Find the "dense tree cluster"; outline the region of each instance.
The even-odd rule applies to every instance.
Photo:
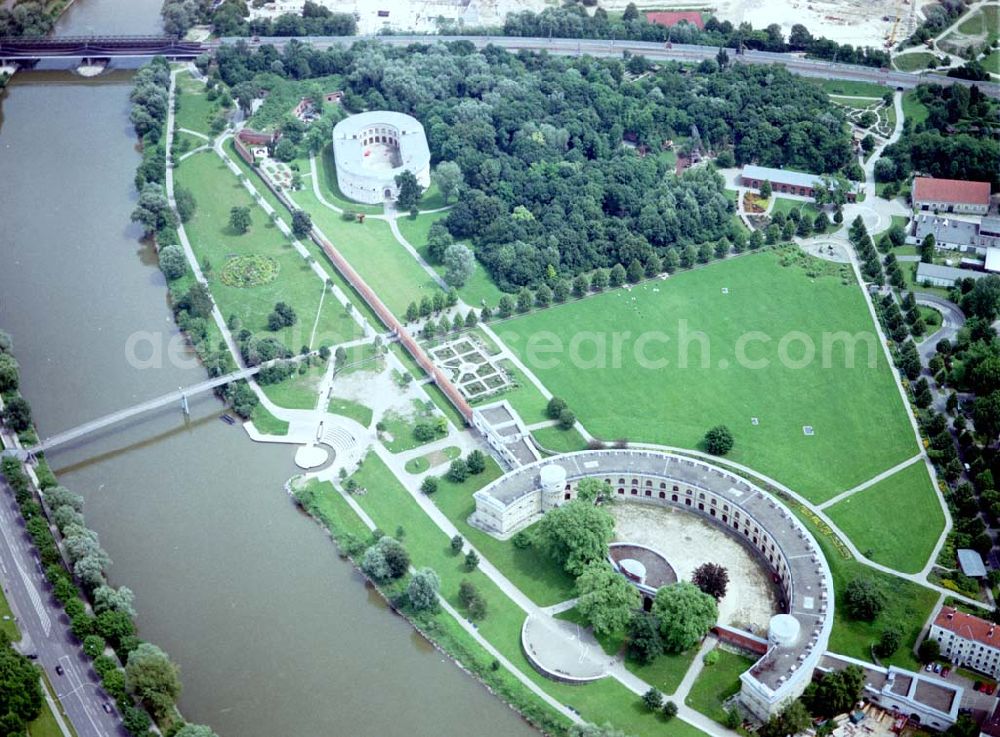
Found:
[[[39,0],[28,0],[14,3],[4,3],[0,10],[0,37],[13,36],[38,37],[47,36],[52,29],[59,14],[66,3],[57,3],[43,2]]]
[[[994,190],[1000,188],[1000,141],[995,124],[997,104],[985,95],[976,86],[968,87],[957,84],[943,87],[938,85],[919,85],[915,97],[929,110],[927,119],[914,125],[910,117],[905,121],[903,134],[899,141],[886,148],[875,168],[876,178],[882,182],[902,182],[914,174],[966,180],[990,181]]]
[[[655,153],[671,140],[689,142],[694,128],[704,148],[727,155],[735,163],[755,162],[828,173],[851,166],[853,158],[842,114],[818,87],[780,69],[739,65],[721,70],[713,62],[692,73],[674,63],[638,80],[629,77],[621,60],[513,55],[494,47],[477,54],[464,42],[398,49],[367,43],[321,51],[293,42],[282,50],[234,45],[221,48],[217,58],[219,77],[231,86],[276,74],[298,80],[340,72],[345,78],[345,104],[349,109],[388,108],[414,115],[424,123],[434,161],[462,179],[450,184],[463,192],[445,221],[447,230],[437,229],[430,260],[443,263],[447,239],[472,241],[476,254],[503,289],[511,291],[564,278],[619,264],[632,276],[683,261],[688,246],[714,245],[742,237],[720,177],[704,166],[675,177],[670,158],[658,155],[640,156],[622,144],[626,136]]]
[[[164,0],[161,11],[164,29],[169,34],[183,36],[193,26],[199,24],[210,24],[217,35],[225,36],[350,36],[355,34],[357,29],[355,16],[349,13],[335,13],[321,4],[306,0],[301,13],[285,13],[273,18],[261,18],[249,21],[250,4],[258,8],[262,3],[258,0],[249,3],[244,0],[225,0],[221,3],[210,0]]]
[[[614,531],[614,519],[608,511],[589,502],[573,500],[554,509],[545,514],[534,530],[534,541],[541,549],[573,575],[579,575],[592,563],[603,560]]]
[[[794,24],[786,40],[779,24],[772,24],[763,29],[755,29],[748,21],[737,25],[710,16],[702,30],[685,21],[670,28],[650,22],[631,3],[620,18],[613,18],[601,7],[591,15],[580,5],[566,4],[560,7],[551,7],[537,13],[528,11],[508,15],[502,29],[503,35],[578,38],[626,39],[642,41],[708,45],[776,52],[804,52],[809,56],[841,62],[879,67],[889,67],[890,57],[884,50],[838,43],[822,37],[816,38],[801,24]],[[462,29],[462,33],[496,33],[498,29]]]

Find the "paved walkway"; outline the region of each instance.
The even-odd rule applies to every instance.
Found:
[[[817,505],[818,509],[824,510],[872,486],[917,462],[923,458],[923,454],[918,454],[877,475],[853,488],[843,492],[821,504]]]

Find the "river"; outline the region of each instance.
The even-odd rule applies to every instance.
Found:
[[[223,406],[209,396],[193,402],[189,422],[176,407],[113,430],[81,446],[49,454],[63,483],[86,497],[86,517],[113,558],[112,582],[135,590],[141,636],[161,645],[180,666],[184,689],[180,705],[189,720],[211,724],[222,737],[369,735],[520,737],[535,734],[516,714],[427,645],[404,621],[388,612],[337,552],[326,534],[292,505],[281,485],[294,472],[291,449],[252,444],[241,429],[218,421]],[[164,359],[158,367],[143,368],[134,357],[156,364],[153,346],[165,349],[177,339],[154,255],[127,220],[136,198],[132,180],[138,156],[128,120],[129,75],[113,72],[93,81],[64,74],[19,74],[5,92],[0,129],[0,209],[0,327],[13,334],[24,386],[42,437],[205,377],[203,369]],[[57,26],[59,35],[159,32],[158,0],[78,0]],[[130,361],[128,348],[136,337],[140,347]]]

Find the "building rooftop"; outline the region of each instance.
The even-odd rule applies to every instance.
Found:
[[[934,625],[953,633],[958,637],[996,648],[1000,648],[1000,627],[989,621],[960,611],[954,608],[944,606],[938,613],[934,621]]]
[[[615,543],[609,546],[609,559],[620,565],[625,560],[635,560],[643,565],[646,577],[642,583],[655,590],[678,581],[676,572],[666,559],[657,552],[644,546],[625,543]]]
[[[953,243],[957,245],[974,245],[980,227],[975,223],[945,216],[938,216],[924,212],[915,217],[914,237],[919,244],[929,234],[934,236],[936,242],[947,243]]]
[[[673,26],[683,21],[690,23],[700,29],[704,29],[704,23],[700,11],[659,11],[655,12],[647,12],[645,16],[648,22],[668,27]]]
[[[959,549],[957,552],[958,561],[963,573],[968,576],[975,577],[982,577],[988,575],[981,556],[977,551],[970,549]],[[991,249],[996,250],[1000,251],[1000,249]]]
[[[920,202],[924,201],[979,205],[989,205],[990,199],[990,182],[984,182],[924,177],[915,177],[911,194],[914,202]]]
[[[629,449],[607,449],[571,453],[529,464],[514,470],[475,493],[475,497],[486,496],[507,506],[540,488],[539,474],[542,466],[556,463],[564,468],[569,482],[587,477],[612,479],[629,474],[641,474],[668,479],[689,489],[707,491],[743,510],[770,534],[786,560],[790,573],[788,612],[799,621],[801,635],[794,645],[787,647],[774,646],[751,669],[752,677],[771,690],[777,690],[802,663],[813,648],[826,641],[832,622],[833,593],[832,582],[827,564],[808,532],[786,508],[753,484],[720,468],[698,460],[664,452]]]
[[[746,178],[769,181],[773,183],[778,182],[800,187],[814,188],[820,181],[820,175],[748,164],[744,166],[742,176]]]
[[[987,275],[982,272],[934,264],[920,263],[918,264],[917,273],[917,280],[918,284],[923,278],[933,278],[948,279],[954,281],[965,278],[979,279]]]
[[[393,127],[398,133],[399,154],[400,158],[399,165],[394,168],[385,170],[384,176],[390,178],[403,170],[410,170],[416,172],[427,167],[430,161],[430,154],[423,127],[419,121],[408,115],[392,111],[372,111],[353,115],[342,120],[334,127],[332,135],[335,159],[339,168],[357,175],[372,176],[382,176],[382,172],[377,172],[365,166],[365,153],[360,134],[368,126],[384,125]]]

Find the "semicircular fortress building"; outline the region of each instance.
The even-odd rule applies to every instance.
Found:
[[[422,124],[412,116],[390,111],[372,111],[353,115],[339,122],[333,129],[332,138],[338,185],[343,195],[358,202],[373,204],[396,199],[399,191],[394,178],[405,170],[411,171],[424,189],[430,185],[430,153]]]

